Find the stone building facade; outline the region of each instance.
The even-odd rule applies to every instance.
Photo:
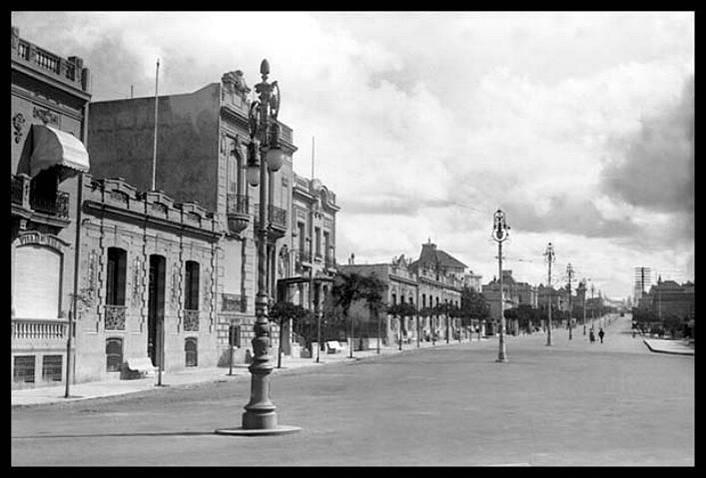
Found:
[[[246,145],[250,140],[248,130],[249,89],[240,70],[224,74],[220,82],[212,83],[192,93],[160,96],[158,103],[158,124],[155,187],[177,202],[195,204],[214,213],[215,229],[220,235],[215,251],[214,281],[215,313],[214,323],[221,365],[228,364],[229,336],[235,335],[234,362],[245,361],[253,334],[257,267],[256,229],[258,224],[259,188],[250,187],[245,180]],[[95,177],[121,177],[141,191],[151,189],[154,124],[154,98],[135,98],[122,100],[94,102],[90,107],[88,150],[94,159],[91,168]],[[285,156],[283,167],[277,172],[268,172],[268,279],[267,284],[270,297],[275,297],[278,259],[288,255],[287,237],[292,235],[291,212],[293,185],[292,155],[297,149],[292,142],[292,129],[280,122],[281,143]],[[273,330],[271,336],[274,344],[278,334]]]
[[[340,271],[346,273],[356,273],[368,276],[375,274],[385,285],[384,302],[390,306],[405,302],[415,304],[417,311],[447,304],[457,307],[461,306],[461,295],[465,280],[464,275],[465,265],[437,247],[430,241],[422,246],[422,250],[418,259],[413,261],[402,256],[394,258],[390,263],[372,264],[351,264],[338,266]],[[455,337],[457,332],[463,332],[459,319],[449,318],[443,313],[400,318],[386,315],[382,337],[385,343],[394,343],[401,339],[408,342],[416,341],[418,335],[420,340],[444,339],[448,328],[450,338]],[[356,313],[366,325],[369,337],[378,337],[375,320],[362,302],[351,307],[352,313]]]
[[[18,28],[11,27],[11,149],[11,207],[10,230],[11,256],[11,387],[30,387],[60,383],[65,380],[69,314],[73,314],[76,271],[78,188],[80,175],[89,169],[89,161],[85,146],[87,105],[91,98],[89,70],[83,66],[83,59],[74,56],[65,58],[21,38]]]
[[[180,370],[186,367],[215,366],[219,358],[217,351],[216,248],[220,237],[213,214],[194,203],[175,203],[170,197],[159,191],[140,192],[121,179],[95,179],[86,174],[83,183],[83,217],[81,227],[80,267],[81,275],[79,280],[80,306],[76,324],[75,378],[77,382],[121,377],[123,366],[148,357],[156,367],[161,354],[164,371]]]

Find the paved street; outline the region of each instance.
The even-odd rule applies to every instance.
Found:
[[[507,338],[509,364],[496,363],[497,340],[423,349],[312,368],[290,370],[272,377],[272,399],[278,407],[280,424],[302,426],[299,434],[254,438],[213,435],[215,428],[238,426],[250,390],[247,377],[232,381],[158,390],[95,400],[12,409],[12,465],[355,465],[529,465],[533,466],[580,465],[694,465],[694,357],[650,352],[641,339],[631,337],[627,316],[608,326],[605,343],[590,344],[579,326],[571,343],[565,330],[554,330],[555,346],[546,348],[544,334]]]

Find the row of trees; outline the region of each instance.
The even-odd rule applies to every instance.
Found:
[[[400,318],[416,316],[437,316],[447,315],[451,318],[460,318],[463,326],[471,325],[475,321],[490,319],[490,307],[483,295],[469,288],[463,288],[460,307],[445,303],[429,307],[420,307],[409,302],[390,305],[383,299],[387,289],[385,283],[374,275],[366,276],[355,273],[340,273],[335,277],[329,298],[324,305],[324,319],[321,325],[327,336],[332,330],[340,332],[343,328],[347,329],[345,336],[354,337],[354,318],[350,315],[351,306],[358,301],[363,303],[376,323],[378,338],[382,335],[381,317],[387,314]],[[305,339],[307,345],[317,340],[317,323],[315,314],[301,306],[286,302],[277,302],[270,309],[270,319],[280,325],[280,350],[277,361],[281,364],[282,332],[285,321],[293,319],[293,332]],[[368,323],[368,329],[372,324]]]
[[[689,316],[682,316],[672,313],[664,313],[660,315],[656,312],[648,308],[642,307],[632,307],[632,319],[635,326],[644,332],[661,334],[668,333],[673,337],[680,336],[692,336],[693,332],[689,326]]]

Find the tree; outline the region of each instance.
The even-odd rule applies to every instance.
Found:
[[[348,319],[350,327],[351,346],[350,349],[350,357],[352,357],[353,349],[353,319],[349,313],[351,305],[356,301],[363,300],[371,307],[379,309],[382,303],[382,295],[385,285],[375,276],[365,276],[354,272],[352,273],[340,273],[335,276],[331,292],[335,306],[340,306],[344,319]]]
[[[402,350],[402,344],[403,334],[406,335],[406,323],[403,318],[415,315],[417,311],[416,307],[412,303],[404,302],[398,304],[392,305],[387,307],[387,313],[391,315],[400,319],[399,342],[399,349]]]
[[[463,325],[471,325],[472,321],[477,320],[484,320],[490,317],[490,307],[484,296],[480,293],[468,287],[464,287],[462,291],[461,300],[460,315]]]
[[[295,322],[305,321],[309,322],[313,318],[313,314],[308,310],[299,305],[296,305],[290,302],[276,302],[269,311],[269,318],[276,321],[279,325],[279,334],[278,361],[277,368],[281,368],[281,361],[283,342],[283,326],[285,321],[291,319]]]

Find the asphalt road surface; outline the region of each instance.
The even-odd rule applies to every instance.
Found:
[[[496,363],[498,339],[416,350],[412,344],[408,352],[315,368],[280,371],[272,376],[271,396],[278,409],[279,424],[303,427],[297,434],[264,437],[215,436],[214,429],[239,426],[244,405],[248,402],[250,385],[248,377],[234,381],[162,389],[113,398],[12,409],[12,465],[148,466],[152,465],[285,466],[427,465],[434,466],[607,466],[694,465],[694,357],[653,353],[630,333],[628,316],[608,325],[605,343],[590,344],[579,326],[570,342],[566,330],[554,330],[554,346],[546,347],[543,333],[507,338],[508,363]]]

